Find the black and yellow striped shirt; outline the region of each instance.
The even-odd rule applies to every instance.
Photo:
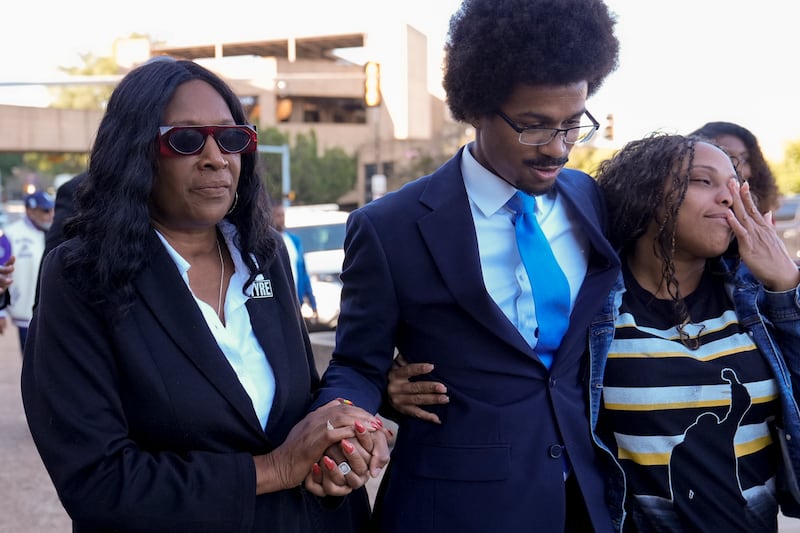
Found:
[[[665,526],[672,530],[770,530],[770,525],[760,523],[778,514],[774,498],[775,452],[771,422],[779,411],[778,386],[750,336],[741,328],[721,280],[706,272],[699,287],[685,300],[693,321],[682,332],[690,341],[681,343],[681,332],[674,326],[672,302],[657,299],[637,285],[631,274],[624,269],[626,289],[605,371],[600,432],[613,448],[627,476],[627,509],[639,530],[656,530]]]

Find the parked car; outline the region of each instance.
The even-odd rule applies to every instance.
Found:
[[[781,199],[780,207],[774,214],[774,219],[777,231],[794,261],[800,263],[800,195],[794,196],[786,196]]]
[[[344,242],[346,221],[349,213],[338,209],[336,203],[311,206],[291,206],[286,209],[286,227],[288,231],[298,236],[303,244],[305,262],[317,304],[317,318],[313,318],[313,313],[309,306],[304,303],[302,311],[308,327],[311,331],[334,329],[338,323],[340,299],[342,286],[340,278],[344,256]]]

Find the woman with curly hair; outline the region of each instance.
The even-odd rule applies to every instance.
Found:
[[[769,214],[762,216],[749,193],[749,181],[741,185],[730,158],[723,150],[701,138],[672,135],[655,135],[630,143],[598,169],[598,182],[605,195],[609,211],[611,243],[619,250],[623,268],[619,286],[610,295],[605,308],[607,320],[596,320],[589,346],[599,360],[607,353],[605,369],[594,376],[603,382],[603,407],[599,419],[600,434],[616,455],[626,474],[626,509],[634,525],[641,531],[776,531],[779,502],[788,506],[784,511],[797,513],[796,475],[800,470],[800,448],[794,441],[800,433],[800,414],[796,392],[800,377],[800,274],[775,231]]]
[[[749,183],[751,193],[757,202],[762,213],[778,210],[780,193],[775,179],[765,159],[755,135],[745,127],[729,122],[708,122],[700,128],[694,131],[692,135],[704,137],[714,142],[728,152],[741,179]]]
[[[340,481],[339,496],[361,486],[368,464],[355,448],[357,443],[385,461],[388,455],[384,434],[372,430],[376,418],[353,406],[334,400],[308,414],[318,381],[310,342],[299,310],[288,255],[280,237],[270,226],[269,202],[258,169],[256,128],[248,123],[238,98],[221,78],[194,62],[163,59],[142,65],[126,75],[112,93],[92,150],[88,172],[77,188],[77,216],[65,227],[69,239],[49,253],[42,270],[40,298],[25,351],[21,382],[25,412],[34,441],[76,532],[103,531],[136,532],[360,532],[370,516],[365,490],[359,489],[345,498],[319,498],[315,479],[324,468]],[[337,448],[347,461],[334,462],[328,449]]]

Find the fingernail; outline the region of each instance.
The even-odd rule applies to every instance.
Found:
[[[356,432],[362,434],[366,432],[366,429],[363,424],[359,421],[355,421],[355,428]]]
[[[349,454],[353,453],[354,449],[354,446],[347,440],[345,439],[341,441],[341,446],[345,453]]]
[[[372,421],[371,424],[372,429],[375,431],[379,430],[380,428],[380,426],[374,421]]]
[[[353,403],[350,400],[344,399],[339,399],[340,403],[344,404],[345,405],[351,405],[352,407]]]
[[[394,432],[392,430],[388,429],[385,431],[387,431],[389,436],[392,437],[394,436]]]
[[[322,474],[320,466],[316,463],[315,462],[312,466],[312,473],[314,476],[318,476]]]
[[[377,423],[379,427],[383,427],[383,423],[381,419],[380,418],[376,418],[375,420]]]
[[[323,457],[323,462],[324,466],[330,471],[333,471],[336,467],[336,463],[331,459],[327,456]]]

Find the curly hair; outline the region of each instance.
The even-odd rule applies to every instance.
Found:
[[[597,181],[604,194],[609,214],[609,240],[623,257],[634,248],[635,243],[646,232],[653,219],[658,223],[658,231],[653,246],[654,252],[662,261],[662,280],[675,305],[676,312],[681,324],[688,316],[675,274],[674,255],[675,249],[677,216],[686,195],[694,162],[696,143],[704,141],[700,137],[654,133],[644,138],[628,143],[610,159],[604,161],[598,166]]]
[[[780,193],[774,176],[764,157],[756,137],[752,132],[740,125],[729,122],[709,122],[690,134],[703,137],[713,141],[724,135],[736,137],[743,143],[748,153],[751,175],[748,181],[752,193],[757,201],[760,211],[764,213],[778,208]]]
[[[212,86],[225,101],[236,124],[246,124],[247,119],[238,97],[220,77],[195,62],[182,60],[161,60],[146,63],[129,72],[113,91],[98,129],[89,160],[88,175],[76,192],[77,215],[64,230],[68,237],[77,237],[78,244],[65,257],[65,272],[97,303],[107,302],[112,294],[122,308],[131,301],[133,293],[132,280],[149,262],[146,245],[153,230],[148,206],[156,172],[158,152],[156,138],[165,110],[178,86],[193,80],[201,80]],[[235,208],[225,216],[238,230],[239,240],[237,244],[250,271],[249,283],[270,264],[276,249],[276,243],[270,229],[271,222],[269,200],[258,169],[260,159],[257,153],[241,154],[241,166]]]
[[[464,0],[460,8],[450,19],[448,40],[445,46],[444,79],[443,83],[451,113],[456,120],[466,121],[492,113],[501,107],[517,84],[548,85],[563,85],[588,80],[588,95],[592,95],[618,64],[619,44],[614,32],[615,20],[602,0]]]

